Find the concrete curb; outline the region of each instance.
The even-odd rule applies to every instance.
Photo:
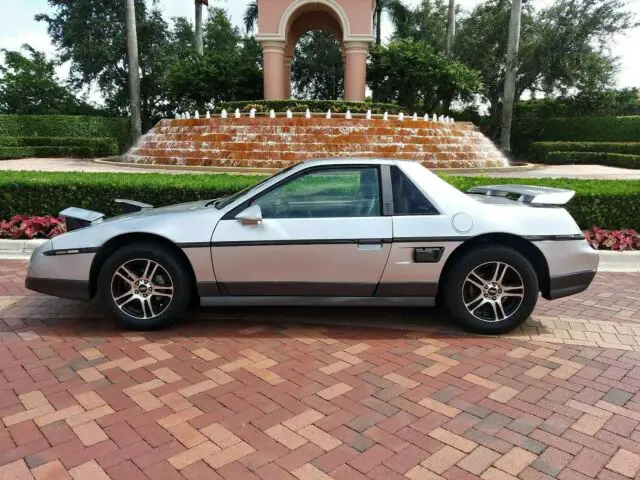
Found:
[[[599,251],[600,258],[599,271],[606,272],[640,272],[640,251],[614,252],[616,251]],[[47,240],[10,240],[0,239],[0,259],[28,259],[34,250]]]
[[[32,252],[46,241],[45,239],[25,240],[18,240],[0,239],[0,258],[4,258],[5,255],[16,256],[30,256]]]

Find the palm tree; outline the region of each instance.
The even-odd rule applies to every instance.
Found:
[[[505,154],[510,154],[510,141],[511,127],[515,97],[516,80],[517,72],[517,60],[519,47],[521,19],[522,0],[512,0],[512,4],[510,20],[507,52],[506,67],[503,96],[503,104],[501,128],[500,143],[501,148]]]
[[[445,51],[447,56],[452,56],[453,45],[455,34],[455,16],[456,0],[449,0],[448,15],[448,20],[446,34],[446,42]]]
[[[198,55],[203,55],[203,18],[202,20],[203,13],[202,9],[203,5],[208,5],[208,0],[195,0],[195,46],[195,50]]]
[[[406,21],[409,15],[409,11],[401,0],[378,0],[376,4],[376,8],[374,12],[374,24],[376,31],[375,41],[377,46],[381,44],[381,22],[383,13],[389,14],[392,22],[396,28],[401,24]]]
[[[250,1],[244,14],[243,20],[245,28],[247,33],[252,32],[258,19],[258,4],[257,0],[252,0],[254,1]]]
[[[140,137],[142,129],[141,124],[140,85],[140,78],[136,24],[135,9],[135,0],[125,0],[126,36],[127,41],[128,65],[131,117],[132,140],[134,145]]]

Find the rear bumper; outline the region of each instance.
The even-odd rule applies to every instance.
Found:
[[[71,280],[52,279],[32,277],[27,276],[25,283],[25,287],[30,290],[45,294],[62,298],[84,301],[91,301],[89,281]]]
[[[549,300],[553,300],[573,295],[585,291],[591,284],[597,272],[595,271],[586,271],[550,277],[549,290],[545,296],[543,297]]]

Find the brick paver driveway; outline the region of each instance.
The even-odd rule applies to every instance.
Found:
[[[447,325],[441,314],[414,310],[374,310],[229,309],[194,313],[193,319],[171,330],[144,334],[120,331],[89,306],[27,293],[23,288],[24,262],[2,261],[0,271],[0,479],[190,478],[195,479],[449,479],[640,478],[640,275],[636,274],[599,274],[592,289],[580,296],[553,303],[542,302],[532,321],[520,331],[504,337],[473,337]]]

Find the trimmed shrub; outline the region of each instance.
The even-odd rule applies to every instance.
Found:
[[[542,160],[549,152],[601,152],[640,155],[640,141],[636,142],[536,142],[532,144],[532,153]]]
[[[118,145],[115,139],[111,138],[55,137],[0,137],[0,159],[4,159],[34,157],[62,157],[66,156],[85,157],[95,157],[117,155],[118,151]]]
[[[23,137],[54,137],[113,138],[117,141],[120,153],[125,152],[131,144],[130,123],[129,118],[83,116],[45,115],[0,115],[0,136]]]
[[[117,152],[117,145],[112,145],[113,148],[105,148],[98,146],[36,146],[14,147],[0,147],[0,160],[14,159],[36,157],[64,157],[91,158],[109,155],[115,155]]]
[[[571,152],[562,151],[558,152],[549,152],[546,157],[543,163],[554,165],[578,164],[601,165],[632,169],[640,169],[640,155],[600,152]]]
[[[559,141],[616,142],[640,142],[640,116],[624,116],[622,117],[586,117],[564,118],[550,118],[545,122],[541,140]]]
[[[0,179],[0,218],[9,218],[16,214],[36,216],[45,215],[56,215],[66,207],[73,206],[95,210],[110,215],[120,214],[121,207],[112,200],[119,198],[129,198],[160,206],[200,199],[211,199],[228,195],[254,184],[264,177],[260,176],[222,174],[211,175],[201,174],[172,175],[168,174],[131,173],[31,172],[4,172]],[[582,228],[586,229],[595,225],[608,229],[632,228],[640,231],[640,181],[512,178],[463,177],[442,176],[450,183],[463,191],[475,186],[499,183],[508,184],[528,184],[570,189],[578,192],[567,208]]]
[[[294,112],[304,112],[308,109],[313,113],[325,113],[330,109],[335,113],[345,113],[348,109],[353,113],[366,113],[369,109],[374,114],[383,114],[387,112],[390,114],[398,114],[403,112],[406,114],[413,114],[413,112],[408,112],[406,108],[393,104],[361,102],[330,101],[320,100],[292,100],[264,101],[248,101],[222,102],[217,105],[213,111],[219,114],[224,108],[230,113],[238,109],[242,112],[248,112],[253,108],[259,113],[267,113],[272,109],[276,112],[284,112],[287,110]]]

